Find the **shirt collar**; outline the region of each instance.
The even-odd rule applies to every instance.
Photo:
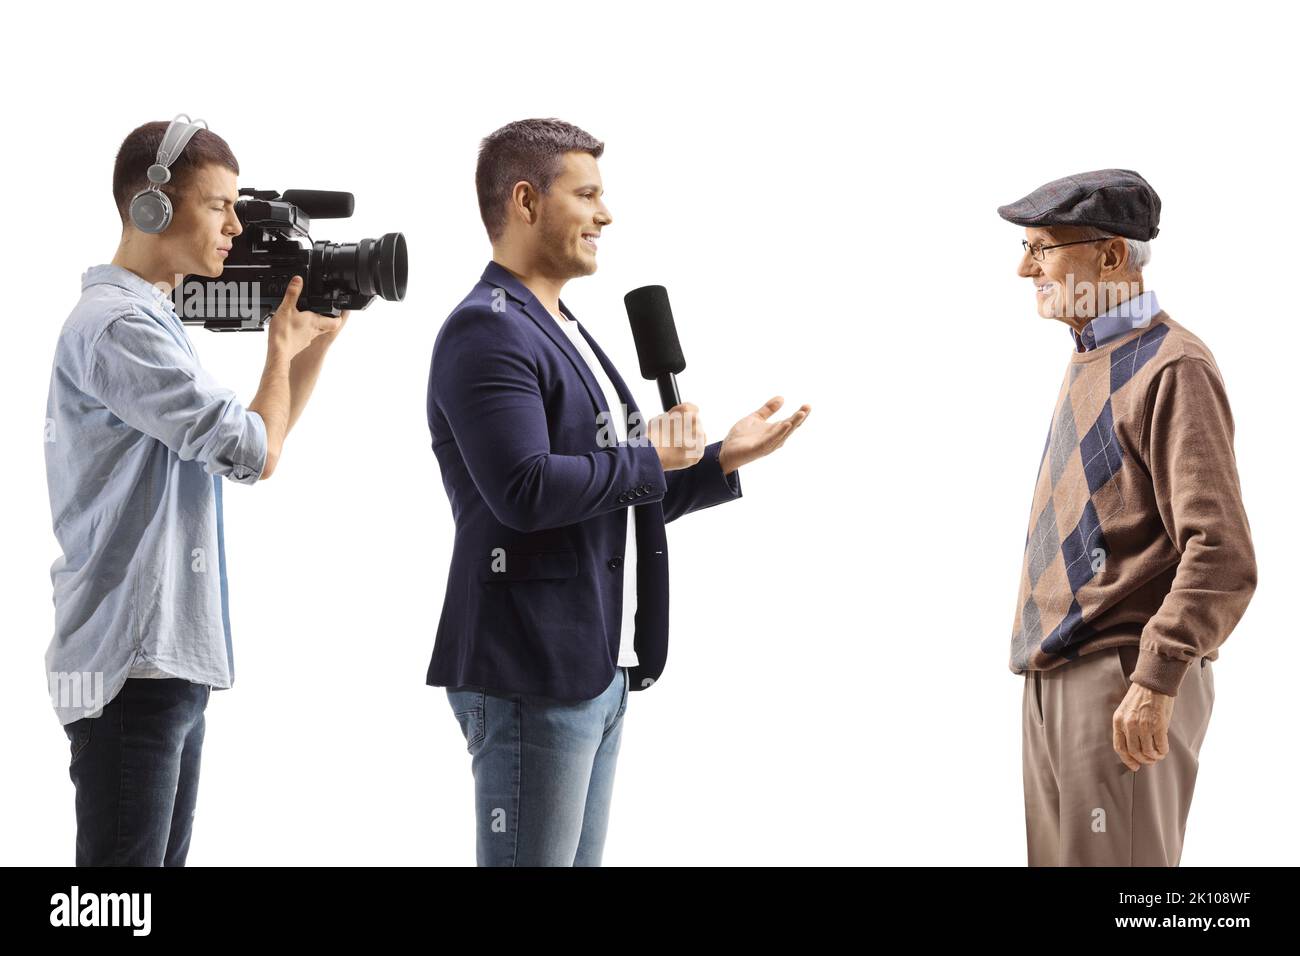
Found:
[[[1093,319],[1079,332],[1070,327],[1070,331],[1077,352],[1091,351],[1133,329],[1146,327],[1160,310],[1154,291],[1146,291],[1136,297],[1125,300],[1113,309]]]
[[[168,314],[176,316],[175,306],[171,296],[163,292],[140,276],[122,267],[112,264],[101,264],[90,267],[82,276],[82,291],[93,285],[102,284],[113,285],[124,289],[147,301],[155,303]]]

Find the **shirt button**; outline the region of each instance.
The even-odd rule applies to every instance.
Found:
[[[609,568],[612,570],[617,570],[622,564],[622,556],[614,556],[609,559],[607,563]]]

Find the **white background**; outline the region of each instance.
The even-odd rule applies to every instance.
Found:
[[[49,567],[59,553],[50,525],[41,438],[53,345],[88,266],[111,259],[119,236],[110,176],[119,142],[138,124],[184,111],[207,119],[239,156],[242,185],[353,190],[354,219],[317,224],[314,237],[343,242],[403,230],[412,255],[408,298],[353,314],[271,482],[226,488],[227,539],[238,683],[211,698],[190,864],[472,864],[471,762],[442,690],[424,686],[453,531],[424,416],[428,355],[441,320],[474,284],[491,254],[477,212],[472,176],[479,138],[514,118],[558,115],[607,142],[600,165],[612,214],[595,276],[572,282],[563,297],[653,409],[655,386],[639,379],[621,295],[646,282],[668,286],[689,366],[680,381],[714,438],[774,393],[814,405],[809,423],[774,457],[742,469],[744,499],[670,525],[673,641],[663,680],[629,701],[605,864],[1024,864],[1019,718],[1022,683],[1006,666],[1035,469],[1071,345],[1065,326],[1036,317],[1031,283],[1015,276],[1023,233],[994,209],[1063,174],[1117,165],[1142,171],[1165,202],[1147,287],[1217,355],[1236,415],[1239,466],[1260,569],[1259,591],[1216,665],[1217,696],[1186,836],[1184,865],[1296,863],[1294,669],[1296,638],[1295,396],[1295,24],[1252,4],[1007,5],[481,4],[473,9],[372,3],[43,6],[10,11],[3,71],[6,316],[3,343],[3,640],[0,644],[0,851],[4,863],[71,864],[75,829],[67,743],[47,699],[42,657],[53,628]],[[265,338],[190,330],[205,365],[248,401],[260,377]]]

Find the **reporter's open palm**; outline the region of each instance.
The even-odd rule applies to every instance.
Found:
[[[770,421],[771,416],[781,408],[785,401],[781,396],[775,396],[756,411],[739,420],[731,429],[724,440],[720,455],[720,462],[725,474],[765,456],[779,448],[810,414],[811,406],[806,404],[789,417],[778,421]]]

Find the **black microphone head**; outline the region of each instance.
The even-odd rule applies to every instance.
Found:
[[[684,370],[685,363],[665,287],[658,285],[650,285],[633,290],[624,296],[642,376],[647,379],[655,379],[667,373],[677,374]]]
[[[291,189],[284,191],[280,200],[292,203],[300,208],[312,219],[324,219],[349,218],[354,212],[354,196],[351,192],[315,190]]]

